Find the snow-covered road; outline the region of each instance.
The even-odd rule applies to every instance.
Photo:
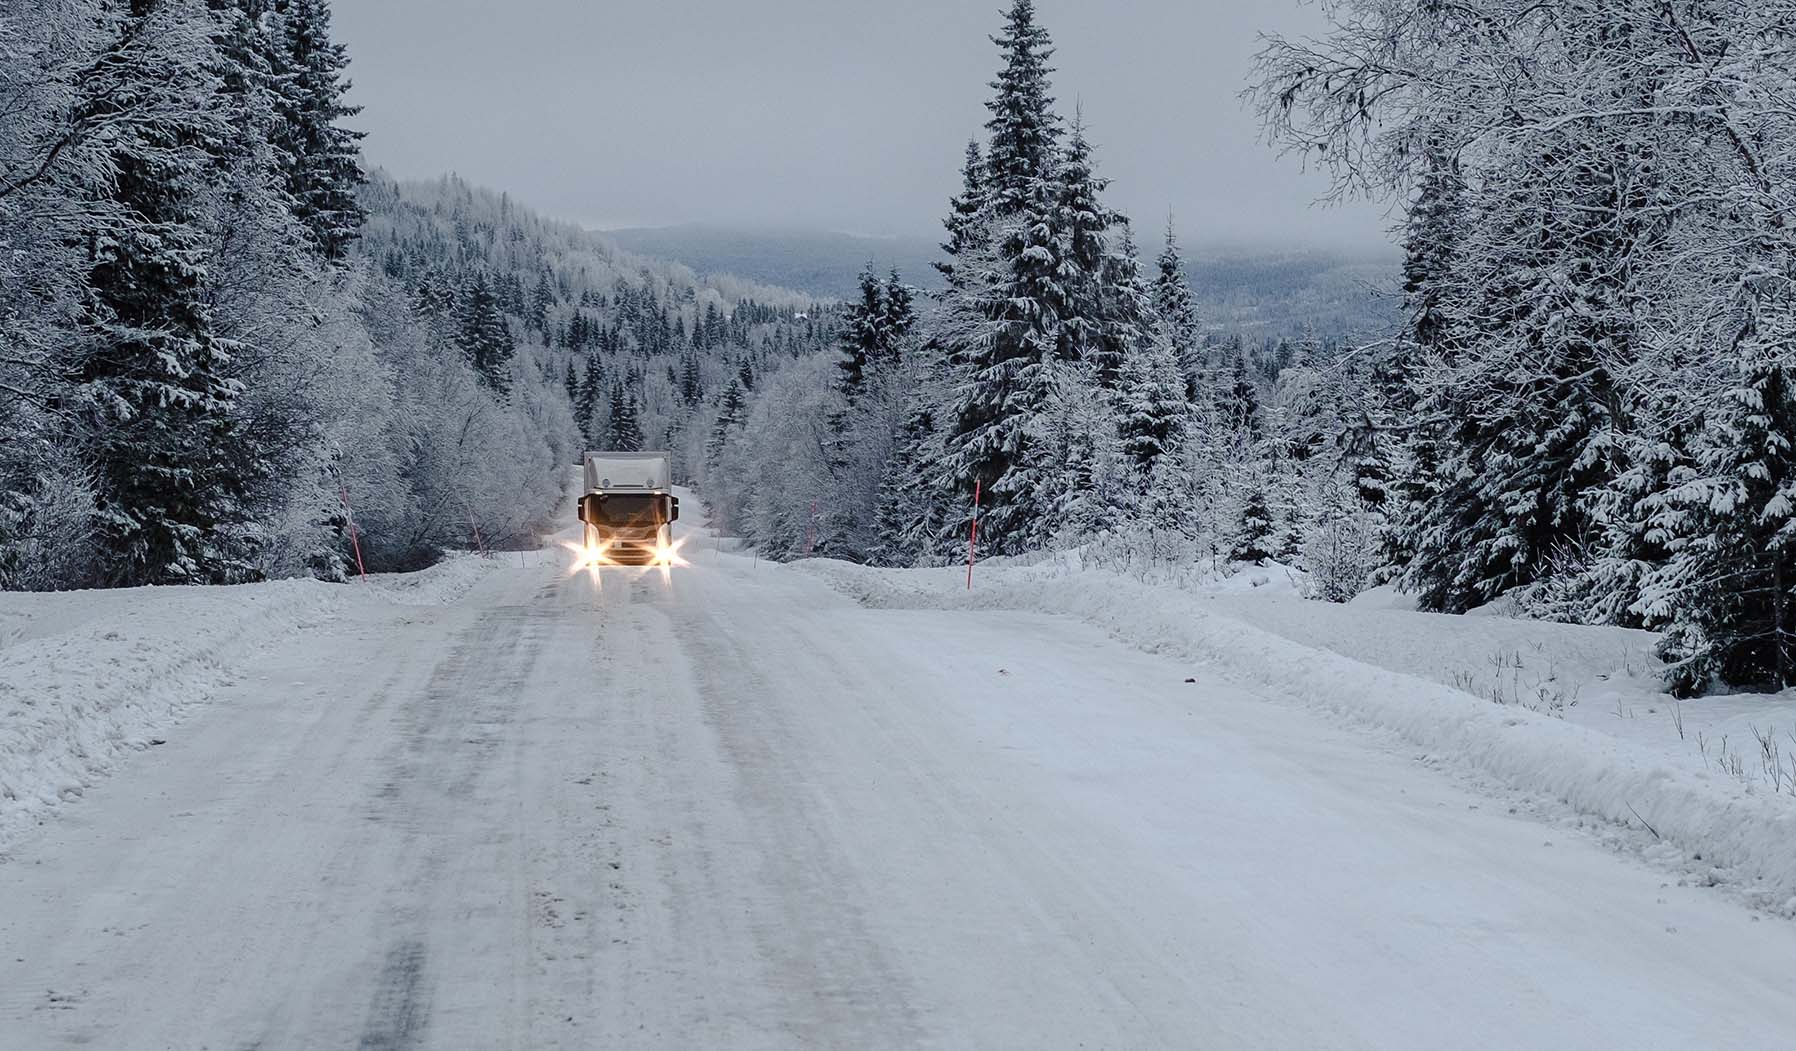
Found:
[[[270,652],[234,687],[13,847],[0,863],[0,1046],[11,1048],[688,1048],[721,1047],[1499,1048],[1784,1046],[1796,1032],[1796,931],[1484,799],[1395,749],[1165,658],[1142,655],[1072,621],[1033,615],[863,609],[808,574],[713,550],[706,538],[671,582],[625,570],[594,581],[551,562],[494,572],[449,606],[363,603]]]

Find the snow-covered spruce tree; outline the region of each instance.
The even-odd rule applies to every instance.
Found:
[[[733,376],[726,385],[719,401],[715,421],[709,437],[706,449],[707,473],[720,461],[724,450],[745,421],[745,401],[741,383]]]
[[[1437,348],[1454,325],[1447,312],[1455,252],[1465,214],[1464,202],[1465,188],[1459,160],[1437,139],[1423,144],[1420,175],[1416,191],[1405,213],[1402,288],[1406,318],[1405,334],[1412,347]],[[1403,358],[1397,359],[1394,380],[1401,381],[1407,374]]]
[[[869,264],[861,278],[862,298],[845,309],[839,339],[840,349],[838,387],[841,403],[829,415],[827,465],[832,485],[820,498],[819,525],[811,545],[813,554],[866,562],[881,545],[878,521],[878,499],[916,377],[906,361],[909,336],[916,323],[912,294],[894,269],[882,283]]]
[[[1170,325],[1162,324],[1148,338],[1135,343],[1123,361],[1116,393],[1117,421],[1123,450],[1146,484],[1161,467],[1162,460],[1176,456],[1186,441],[1189,410],[1182,376],[1171,340]]]
[[[1053,511],[1034,547],[1068,547],[1113,534],[1131,524],[1140,511],[1144,479],[1124,452],[1117,432],[1114,393],[1100,384],[1094,363],[1053,361],[1048,365],[1056,375],[1054,400],[1036,422],[1036,443],[1050,466],[1045,473]]]
[[[603,444],[606,377],[602,360],[596,352],[587,356],[585,373],[574,408],[575,421],[589,448],[598,448]]]
[[[1498,319],[1500,328],[1465,332],[1453,361],[1440,363],[1428,408],[1451,418],[1440,491],[1422,510],[1415,535],[1416,552],[1403,580],[1427,608],[1459,613],[1547,575],[1557,550],[1591,540],[1587,495],[1608,484],[1624,469],[1620,434],[1628,428],[1626,395],[1615,373],[1630,363],[1634,329],[1626,260],[1642,247],[1633,230],[1611,218],[1626,212],[1622,196],[1633,192],[1614,163],[1611,148],[1561,140],[1552,179],[1543,181],[1538,163],[1518,167],[1499,207],[1480,209],[1466,247],[1465,275],[1483,288],[1475,317]],[[1518,243],[1512,236],[1518,213],[1528,216],[1539,237]]]
[[[509,363],[515,350],[515,345],[507,322],[498,299],[489,286],[487,275],[480,273],[458,297],[457,340],[476,370],[494,390],[502,393],[509,387]]]
[[[1272,538],[1272,553],[1278,560],[1289,562],[1297,560],[1308,536],[1310,506],[1304,472],[1303,447],[1294,422],[1297,415],[1284,405],[1275,405],[1268,415],[1267,433],[1259,445],[1259,471],[1275,526]]]
[[[389,490],[399,485],[394,464],[381,455],[380,425],[391,411],[391,387],[350,301],[364,288],[360,274],[325,267],[287,189],[285,170],[290,159],[279,145],[282,45],[266,4],[211,0],[219,92],[213,101],[234,133],[215,141],[202,252],[207,261],[204,291],[216,333],[234,343],[228,376],[241,386],[237,428],[215,448],[230,474],[244,479],[246,522],[232,533],[237,547],[255,551],[258,573],[340,579],[354,567],[342,504],[346,495],[360,500],[366,490]]]
[[[1039,211],[1038,183],[1054,169],[1058,161],[1061,120],[1054,110],[1049,79],[1053,49],[1047,30],[1036,23],[1034,0],[1013,0],[1003,31],[993,39],[1004,58],[1004,66],[991,86],[996,94],[985,104],[992,115],[986,126],[990,136],[978,191],[986,212],[1000,221],[1032,210]]]
[[[997,226],[998,283],[948,300],[948,312],[967,315],[961,327],[973,336],[952,342],[959,359],[958,386],[944,441],[947,492],[970,500],[977,486],[982,493],[981,533],[991,553],[1018,553],[1044,540],[1054,502],[1050,479],[1058,467],[1038,445],[1043,418],[1058,397],[1060,282],[1060,233],[1055,227],[1058,187],[1051,177],[1037,180],[1032,212]],[[951,533],[960,536],[971,517],[970,506],[951,521]]]
[[[961,191],[950,199],[949,215],[942,221],[948,237],[940,246],[949,259],[932,264],[952,284],[956,278],[954,260],[966,250],[976,247],[985,240],[988,221],[984,158],[978,140],[968,141],[962,174],[963,184]]]
[[[755,538],[748,529],[748,507],[752,493],[743,477],[739,440],[746,418],[746,400],[740,383],[733,376],[717,399],[714,421],[705,441],[700,480],[712,528],[753,542]]]
[[[1694,443],[1694,463],[1672,469],[1665,488],[1643,501],[1657,540],[1670,551],[1668,559],[1645,575],[1636,609],[1653,626],[1666,629],[1658,652],[1668,662],[1667,679],[1675,693],[1685,696],[1705,691],[1713,681],[1777,691],[1796,684],[1796,386],[1792,385],[1791,363],[1796,361],[1796,268],[1790,265],[1792,245],[1783,245],[1784,265],[1748,273],[1743,281],[1742,319],[1732,351],[1734,377]]]
[[[961,479],[951,470],[946,444],[961,373],[967,362],[967,348],[990,337],[992,324],[988,316],[998,278],[998,260],[992,241],[993,214],[987,190],[987,171],[977,139],[968,141],[961,192],[950,198],[942,249],[948,258],[933,264],[946,280],[946,289],[934,295],[937,307],[913,354],[910,371],[917,381],[905,399],[899,433],[894,438],[894,456],[883,474],[875,559],[885,564],[920,565],[950,557],[957,540],[953,520],[964,497],[958,491]]]
[[[644,436],[640,422],[637,399],[634,392],[622,379],[613,384],[605,432],[605,448],[618,451],[640,451],[644,443]]]
[[[1404,226],[1403,302],[1405,319],[1401,332],[1374,363],[1369,411],[1353,435],[1355,481],[1363,503],[1383,518],[1379,531],[1382,577],[1398,577],[1414,558],[1416,536],[1426,510],[1440,495],[1440,444],[1445,418],[1435,413],[1421,413],[1418,367],[1424,361],[1446,362],[1449,351],[1446,340],[1453,328],[1445,313],[1454,272],[1454,252],[1465,217],[1463,179],[1458,161],[1437,141],[1424,144],[1421,175],[1406,212]]]
[[[897,268],[893,267],[888,273],[884,290],[885,311],[883,321],[882,354],[879,361],[889,368],[900,364],[904,356],[901,349],[917,327],[916,292],[904,282]]]
[[[1255,439],[1261,431],[1263,423],[1258,386],[1249,370],[1246,356],[1243,352],[1235,357],[1230,388],[1218,397],[1218,407],[1225,424],[1231,430]]]
[[[345,46],[331,39],[329,0],[276,0],[281,45],[276,73],[280,117],[277,140],[286,157],[287,190],[294,204],[296,217],[310,230],[318,251],[329,261],[345,260],[366,218],[356,192],[364,178],[358,144],[364,133],[340,126],[360,110],[343,102],[349,85],[344,75],[349,61]],[[253,11],[266,0],[241,0]]]
[[[1079,451],[1066,449],[1066,413],[1076,400],[1067,385],[1085,376],[1113,390],[1123,357],[1150,327],[1151,303],[1131,247],[1118,248],[1113,232],[1127,221],[1101,201],[1106,182],[1094,172],[1084,128],[1076,125],[1064,149],[1058,147],[1059,125],[1048,94],[1046,59],[1052,50],[1028,0],[1017,0],[999,44],[1006,56],[990,106],[992,142],[985,156],[986,236],[995,253],[995,267],[985,268],[958,263],[940,329],[964,334],[947,345],[959,390],[942,443],[947,494],[968,497],[978,484],[988,501],[981,529],[998,553],[1047,545],[1062,529],[1070,492],[1067,470],[1083,478]],[[1114,422],[1108,420],[1093,440],[1106,448],[1115,444]],[[956,514],[947,532],[958,537],[966,521]]]
[[[704,400],[705,390],[699,353],[696,348],[683,356],[681,365],[680,386],[680,396],[682,404],[689,408],[697,407]]]
[[[1063,189],[1058,177],[1060,120],[1053,110],[1046,63],[1053,52],[1045,29],[1035,24],[1032,0],[1014,0],[1004,32],[993,39],[1005,59],[988,106],[990,141],[983,172],[984,230],[977,243],[962,246],[936,335],[955,373],[957,388],[944,427],[941,500],[944,506],[967,505],[951,514],[943,541],[950,545],[967,529],[975,486],[983,491],[982,532],[994,553],[1020,552],[1043,538],[1052,501],[1047,482],[1051,469],[1032,445],[1042,417],[1055,397],[1052,359],[1060,352],[1065,232],[1061,225]]]
[[[1247,479],[1247,486],[1241,497],[1240,510],[1232,529],[1228,556],[1231,561],[1258,564],[1273,556],[1276,543],[1276,522],[1268,502],[1263,478],[1256,476]]]
[[[1056,250],[1056,357],[1063,362],[1087,362],[1096,381],[1106,389],[1114,389],[1123,356],[1142,336],[1144,314],[1148,307],[1131,241],[1125,254],[1112,241],[1112,229],[1127,227],[1126,219],[1106,207],[1101,197],[1109,182],[1096,173],[1082,118],[1076,115],[1066,146],[1054,171]]]
[[[1105,385],[1111,395],[1120,449],[1138,471],[1135,489],[1150,486],[1159,458],[1176,455],[1186,439],[1186,422],[1191,411],[1177,363],[1172,325],[1156,310],[1154,290],[1143,279],[1138,251],[1128,219],[1119,213],[1108,214],[1113,241],[1100,264],[1100,350],[1090,358],[1101,378],[1104,366],[1114,361],[1114,374]],[[1166,387],[1164,368],[1171,361],[1173,385]]]
[[[940,423],[953,399],[957,365],[948,346],[979,338],[986,325],[971,303],[970,290],[991,284],[995,259],[986,231],[971,225],[950,240],[956,265],[943,270],[950,278],[949,292],[936,296],[937,302],[960,301],[959,313],[945,311],[943,316],[958,317],[964,327],[956,332],[938,320],[924,327],[914,307],[914,295],[894,271],[888,279],[885,296],[890,347],[895,363],[884,387],[883,413],[885,460],[879,469],[868,558],[874,564],[896,566],[931,565],[946,557],[951,541],[947,524],[955,494],[947,481]],[[970,167],[967,195],[977,196],[976,167]]]
[[[870,369],[875,368],[886,356],[887,301],[885,288],[869,262],[859,277],[860,298],[849,305],[844,314],[844,323],[839,336],[841,350],[839,386],[845,400],[851,407],[860,394]]]
[[[1206,365],[1202,340],[1202,330],[1193,293],[1188,283],[1172,217],[1168,215],[1164,246],[1157,260],[1157,271],[1152,285],[1154,310],[1166,327],[1166,333],[1185,382],[1187,399],[1195,400],[1203,383]]]
[[[105,120],[114,112],[141,107],[161,110],[157,123],[136,125],[110,142],[113,175],[104,190],[119,222],[92,242],[83,321],[95,339],[76,373],[88,437],[86,455],[96,471],[103,575],[109,584],[183,583],[240,579],[250,572],[243,552],[225,549],[221,533],[243,517],[244,478],[232,476],[217,450],[233,437],[239,385],[227,378],[231,348],[213,332],[203,293],[202,232],[208,163],[205,145],[229,133],[207,101],[216,88],[210,18],[186,3],[142,4],[102,14],[111,38],[100,58],[79,81],[78,120]]]
[[[900,406],[902,414],[881,478],[875,514],[876,541],[870,559],[876,565],[902,567],[933,564],[942,552],[947,510],[940,498],[935,471],[942,460],[935,416],[944,399],[937,389],[942,378],[934,375],[926,359],[916,361],[906,374],[914,380]],[[929,353],[921,348],[919,357]]]

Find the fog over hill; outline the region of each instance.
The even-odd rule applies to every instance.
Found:
[[[1308,326],[1327,334],[1382,335],[1395,321],[1399,257],[1394,249],[1345,250],[1200,246],[1187,248],[1187,271],[1207,329],[1253,336],[1292,335]],[[826,297],[847,298],[854,294],[861,269],[870,262],[880,273],[896,267],[908,283],[930,291],[942,285],[932,263],[943,257],[934,237],[871,237],[837,232],[696,225],[609,230],[603,234],[625,250],[686,265],[701,274],[724,274]],[[1147,262],[1158,250],[1157,240],[1143,244],[1142,253]]]
[[[920,237],[868,237],[836,232],[691,224],[667,227],[608,230],[603,234],[625,250],[686,265],[701,273],[725,273],[821,296],[846,299],[855,294],[861,269],[869,262],[882,271],[897,267],[907,282],[922,288],[940,288],[940,277],[930,264],[942,255],[934,240]]]

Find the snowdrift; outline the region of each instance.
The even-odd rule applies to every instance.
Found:
[[[452,603],[500,563],[459,554],[419,573],[382,575],[349,586],[297,580],[228,587],[157,587],[40,594],[0,593],[0,849],[60,801],[77,796],[104,776],[126,755],[153,746],[191,707],[208,702],[252,664],[263,648],[325,622],[358,601],[424,605]]]
[[[1194,661],[1346,722],[1387,732],[1434,761],[1494,779],[1511,790],[1546,796],[1576,813],[1642,831],[1630,840],[1647,855],[1691,873],[1700,881],[1731,884],[1755,905],[1796,917],[1796,799],[1757,790],[1716,773],[1685,769],[1619,738],[1521,707],[1500,705],[1437,681],[1376,665],[1218,613],[1212,599],[1168,587],[1144,585],[1109,572],[1055,567],[983,566],[976,590],[968,592],[962,570],[882,571],[838,562],[810,561],[795,566],[868,606],[896,608],[1015,610],[1067,615],[1092,623],[1138,649]],[[1419,664],[1430,640],[1397,640],[1397,650]]]

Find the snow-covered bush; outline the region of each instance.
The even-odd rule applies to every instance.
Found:
[[[1303,557],[1308,576],[1307,593],[1309,597],[1329,602],[1346,603],[1369,587],[1379,559],[1375,519],[1366,513],[1339,514],[1317,523],[1310,529],[1303,546]]]
[[[94,479],[65,449],[53,445],[32,450],[37,455],[21,456],[26,450],[15,446],[0,453],[0,590],[55,590],[79,586],[92,578],[95,534]]]

